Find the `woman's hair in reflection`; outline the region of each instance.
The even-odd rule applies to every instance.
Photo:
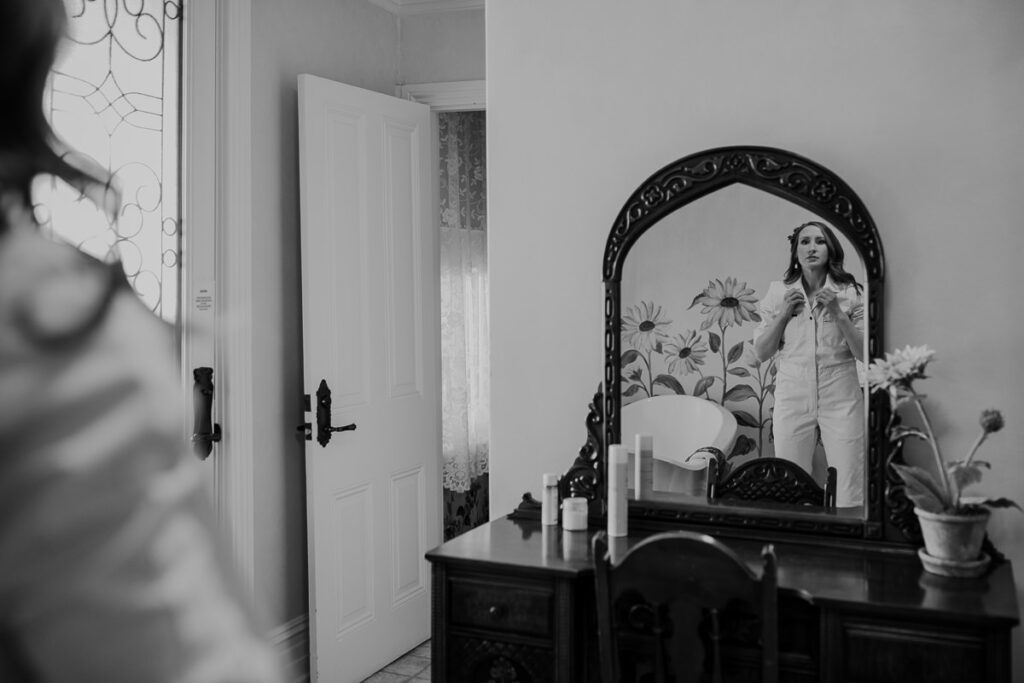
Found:
[[[106,184],[103,180],[72,165],[66,160],[67,154],[58,152],[60,146],[44,114],[43,105],[44,90],[67,26],[67,16],[63,0],[0,0],[0,96],[4,100],[0,110],[0,196],[12,194],[27,207],[31,207],[31,187],[33,179],[39,174],[53,174],[83,193],[90,186]],[[8,229],[5,211],[0,211],[0,235]]]
[[[845,253],[841,244],[830,227],[819,221],[809,221],[796,227],[788,237],[790,245],[790,257],[788,267],[782,280],[787,284],[791,284],[801,278],[802,273],[797,256],[799,237],[804,228],[812,226],[820,229],[828,248],[829,257],[827,271],[830,278],[839,285],[852,286],[859,292],[863,289],[862,285],[849,273],[844,268]]]

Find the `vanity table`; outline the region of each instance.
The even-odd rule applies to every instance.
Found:
[[[780,592],[780,652],[782,681],[862,682],[1011,681],[1010,631],[1020,620],[1010,563],[1003,562],[980,580],[945,579],[924,572],[916,556],[866,552],[860,553],[813,545],[775,542]],[[599,681],[591,538],[598,529],[570,532],[532,520],[500,519],[476,528],[426,554],[433,571],[432,674],[435,681]],[[763,542],[747,539],[724,539],[728,546],[758,571]],[[623,552],[648,534],[635,532],[617,541]],[[756,681],[758,661],[753,655],[745,661]],[[744,651],[740,642],[733,651],[742,668]]]
[[[770,363],[747,362],[750,340],[741,336],[743,323],[756,321],[738,298],[752,296],[746,281],[780,245],[785,266],[785,236],[810,216],[844,239],[827,247],[842,256],[844,248],[863,287],[863,359],[878,358],[883,347],[884,261],[880,235],[863,202],[841,178],[817,163],[787,151],[763,147],[725,147],[688,155],[656,171],[629,196],[610,228],[601,265],[604,282],[604,374],[584,423],[587,441],[559,479],[558,497],[587,499],[589,530],[572,532],[540,524],[540,507],[529,494],[513,514],[471,531],[426,553],[432,567],[432,676],[439,681],[599,681],[592,536],[607,525],[607,445],[633,442],[620,429],[623,404],[639,399],[652,400],[665,393],[700,396],[730,410],[746,431],[720,458],[719,485],[740,462],[763,462],[767,472],[779,455],[768,437],[775,377]],[[921,545],[920,528],[901,481],[889,465],[902,460],[902,453],[890,447],[887,428],[891,416],[885,396],[864,394],[863,506],[809,508],[746,495],[740,505],[681,494],[633,495],[629,503],[629,536],[612,540],[612,552],[624,552],[653,532],[682,528],[715,536],[758,572],[763,544],[773,543],[778,566],[780,668],[782,681],[866,682],[1009,681],[1012,675],[1010,641],[1019,616],[1012,568],[989,542],[985,547],[993,561],[986,575],[975,579],[949,579],[924,572],[916,551]],[[743,614],[725,613],[723,649],[735,680],[758,679],[757,632]],[[723,256],[730,275],[716,280],[718,315],[695,325],[686,317],[698,302],[679,278],[710,278],[702,269]],[[682,362],[706,353],[723,369],[719,377],[706,365],[698,375]],[[685,332],[671,337],[663,333],[662,303]],[[657,355],[674,362],[656,375],[653,361]]]

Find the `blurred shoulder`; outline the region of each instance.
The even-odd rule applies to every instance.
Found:
[[[102,321],[119,290],[128,288],[122,272],[118,266],[101,262],[84,254],[71,246],[47,239],[31,227],[15,226],[0,239],[0,349],[12,351],[18,348],[53,349],[73,344],[88,335]]]

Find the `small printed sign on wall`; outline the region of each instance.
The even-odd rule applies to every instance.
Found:
[[[200,286],[195,290],[194,299],[194,310],[197,312],[207,313],[213,311],[214,303],[214,288],[213,284]]]

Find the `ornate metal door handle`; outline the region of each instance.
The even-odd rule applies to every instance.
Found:
[[[336,427],[331,427],[331,392],[325,380],[323,378],[316,392],[317,404],[316,410],[317,434],[317,441],[324,448],[330,440],[333,432],[351,431],[356,429],[356,424],[352,423],[347,425]]]
[[[193,370],[194,384],[193,396],[194,400],[194,429],[192,437],[193,450],[199,458],[205,460],[210,454],[212,450],[212,443],[220,441],[222,436],[220,425],[212,423],[212,409],[214,386],[212,381],[213,369],[208,367],[198,367]]]

